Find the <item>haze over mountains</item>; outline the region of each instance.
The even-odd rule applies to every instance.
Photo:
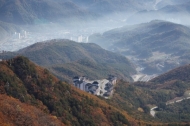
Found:
[[[189,43],[190,35],[190,28],[182,25],[164,21],[156,20],[148,23],[138,24],[140,25],[127,26],[109,31],[102,34],[95,34],[90,37],[88,41],[96,43],[105,48],[113,51],[118,52],[128,57],[143,68],[145,73],[151,74],[154,73],[161,73],[165,72],[170,69],[177,67],[177,66],[189,63],[189,55],[190,41]]]
[[[190,14],[189,5],[190,7],[190,2],[189,0],[181,1],[169,0],[165,1],[164,0],[160,2],[155,6],[155,10],[146,10],[140,11],[136,13],[130,17],[128,18],[127,22],[132,24],[136,24],[144,22],[149,22],[149,21],[157,19],[170,21],[173,22],[182,24],[189,25],[189,23],[190,17],[189,19]]]
[[[144,9],[148,7],[149,6],[142,6],[143,3],[144,5],[144,1],[138,2],[140,1],[123,0],[117,1],[113,0],[109,1],[108,0],[88,1],[64,0],[44,0],[40,1],[34,0],[18,0],[14,1],[10,0],[0,0],[1,4],[0,13],[1,15],[0,20],[11,23],[20,24],[34,24],[40,22],[44,22],[59,21],[59,19],[64,21],[70,18],[80,19],[85,18],[85,20],[90,17],[96,17],[97,19],[96,15],[102,15],[103,17],[103,13],[108,13],[110,14],[114,12],[121,12],[128,11],[130,12]],[[146,5],[150,5],[154,3],[150,0],[146,0]]]
[[[6,55],[12,55],[11,57],[18,55],[22,55],[27,57],[31,60],[39,65],[46,67],[58,77],[63,80],[67,80],[71,81],[74,76],[86,76],[91,79],[98,79],[107,78],[109,74],[114,75],[121,79],[132,81],[131,75],[135,74],[137,72],[132,64],[127,58],[123,56],[103,49],[99,46],[95,44],[91,43],[78,43],[68,40],[63,40],[59,39],[61,40],[51,40],[44,42],[40,42],[15,52],[15,54],[4,54],[0,56],[2,57],[6,57]]]
[[[1,24],[7,27],[12,26],[11,24],[16,24],[19,28],[19,30],[10,30],[3,27],[2,31],[7,31],[5,32],[0,32],[2,37],[1,38],[1,45],[8,48],[2,48],[1,50],[13,51],[17,50],[37,42],[55,38],[56,39],[65,38],[77,41],[79,36],[87,37],[93,33],[100,32],[102,33],[108,30],[130,24],[148,22],[155,19],[159,19],[166,20],[179,23],[188,24],[189,21],[188,16],[189,13],[188,8],[189,2],[190,1],[186,0],[182,2],[169,0],[166,1],[162,0],[122,0],[118,1],[112,0],[81,1],[71,0],[44,0],[40,1],[34,0],[14,0],[16,1],[8,0],[1,0],[0,12],[1,16],[0,15]],[[28,36],[23,40],[23,37],[18,38],[18,34],[15,35],[15,32],[21,33],[26,30]],[[27,44],[20,48],[16,47],[12,50],[10,46],[16,43],[23,43]],[[4,39],[7,35],[9,36],[8,40]],[[171,6],[175,9],[168,10],[172,7],[166,7]],[[155,10],[156,7],[159,10]]]
[[[83,10],[75,4],[66,0],[62,1],[44,0],[40,1],[34,0],[14,0],[16,1],[10,0],[7,1],[1,0],[1,7],[0,11],[1,16],[0,20],[4,21],[5,22],[23,25],[26,24],[35,24],[48,22],[55,21],[59,21],[59,19],[65,19],[70,17],[72,18],[76,17],[76,19],[79,18],[84,18],[84,16],[90,16],[87,11]]]
[[[177,0],[157,0],[160,1],[156,4],[156,8],[159,9],[160,9],[166,6],[174,5],[178,5],[183,4],[189,2],[189,0],[185,0],[181,1]]]
[[[38,126],[45,125],[71,125],[84,126],[88,125],[92,126],[101,125],[115,126],[120,125],[122,126],[131,125],[135,126],[140,125],[190,125],[190,82],[189,65],[184,65],[190,63],[190,29],[189,25],[190,9],[190,0],[81,0],[0,0],[0,109],[0,125],[21,125],[25,124]],[[84,92],[73,86],[72,77],[78,78],[76,81],[80,87],[82,82],[82,89],[91,89],[98,94],[105,90],[110,89],[108,97],[95,96],[90,93]],[[117,81],[115,85],[110,85],[110,83],[99,81],[90,85],[83,81],[79,76],[87,76],[87,80],[105,80],[110,75],[115,78],[113,82]],[[96,84],[99,82],[104,84]]]

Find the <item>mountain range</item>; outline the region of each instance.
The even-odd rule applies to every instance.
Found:
[[[179,20],[188,23],[188,16],[184,15],[179,15],[180,18],[176,18],[175,14],[171,17],[167,15],[162,18],[163,14],[161,13],[168,13],[167,10],[170,11],[169,8],[180,8],[181,12],[185,12],[188,11],[188,5],[188,1],[180,2],[185,4],[179,6],[179,2],[175,1],[166,2],[165,4],[162,4],[163,8],[156,11],[154,9],[156,5],[160,4],[165,1],[162,1],[156,4],[156,0],[118,0],[120,1],[112,0],[100,0],[92,1],[94,0],[89,1],[75,0],[40,0],[42,1],[34,0],[0,0],[0,19],[4,24],[7,23],[17,25],[20,29],[24,29],[26,31],[47,31],[46,27],[51,27],[53,32],[58,27],[63,29],[68,27],[73,29],[75,28],[92,26],[95,27],[114,27],[121,26],[121,24],[126,24],[130,22],[135,23],[144,22],[149,21],[153,19],[166,19],[172,21],[177,21]],[[1,33],[1,36],[7,37],[5,33]],[[10,34],[12,31],[6,31]],[[175,12],[175,9],[170,10],[173,11]],[[173,6],[171,7],[165,7],[167,6]],[[150,9],[152,11],[146,11]],[[157,16],[152,19],[155,15]],[[143,18],[143,20],[139,20]],[[168,14],[171,15],[171,13]],[[13,32],[17,31],[15,30]]]
[[[0,40],[3,41],[5,41],[8,37],[9,39],[10,34],[14,34],[13,33],[21,30],[21,28],[13,24],[7,23],[0,21]]]
[[[159,9],[151,10],[147,10],[149,9],[142,10],[134,14],[127,19],[127,23],[134,24],[138,24],[144,22],[149,22],[149,21],[157,19],[162,20],[171,21],[177,23],[188,25],[189,25],[189,18],[190,12],[189,5],[190,7],[190,2],[189,0],[181,1],[171,1],[169,0],[165,1],[163,0],[157,4],[158,7],[154,7]],[[162,7],[159,7],[160,5]]]
[[[27,125],[25,124],[34,125],[46,125],[50,126],[54,125],[58,126],[65,125],[125,125],[130,125],[130,120],[133,121],[127,114],[126,112],[122,112],[119,110],[109,105],[104,101],[88,93],[83,92],[71,85],[60,81],[54,76],[46,69],[40,67],[31,62],[25,57],[17,57],[12,59],[5,61],[0,62],[0,92],[1,90],[0,98],[1,104],[0,113],[1,117],[0,120],[0,124],[17,125]],[[18,99],[20,100],[15,100],[15,98]]]
[[[146,8],[152,8],[154,1],[148,0],[144,0],[140,1],[136,0],[118,0],[120,1],[112,0],[95,0],[97,1],[89,0],[91,1],[83,0],[70,0],[72,1],[78,5],[83,6],[81,7],[86,7],[89,11],[100,14],[100,15],[107,14],[122,12],[134,12],[140,10],[142,10]]]
[[[24,125],[41,126],[45,125],[50,126],[132,126],[190,125],[190,64],[190,30],[189,26],[190,4],[190,0],[114,0],[0,0],[0,125],[5,126],[20,126]],[[112,87],[112,94],[109,98],[105,98],[80,90],[72,84],[72,78],[76,76],[85,76],[90,80],[104,79],[112,75],[117,78],[117,83]],[[2,46],[22,44],[31,44],[30,45],[15,52],[2,51]],[[65,37],[74,40],[86,38],[89,43],[81,43],[65,39],[51,39],[55,37],[61,38]],[[135,76],[147,82],[136,81],[131,78]],[[104,89],[106,90],[110,83],[106,83]],[[127,26],[120,27],[123,23]],[[103,30],[114,28],[111,30],[105,31]],[[149,80],[149,76],[155,77]],[[125,24],[135,24],[130,26]],[[90,33],[95,33],[89,37]],[[97,87],[102,90],[102,86]]]
[[[190,31],[189,27],[165,21],[155,20],[150,22],[136,25],[123,27],[108,31],[102,34],[96,34],[92,35],[89,39],[90,42],[96,43],[105,48],[112,51],[118,52],[124,55],[129,57],[136,62],[141,66],[145,68],[145,72],[149,73],[158,72],[165,72],[170,69],[174,68],[180,65],[186,64],[190,61],[188,59],[190,43],[189,44],[190,35]]]
[[[169,6],[172,5],[178,5],[183,4],[189,2],[190,2],[189,0],[177,1],[179,0],[166,0],[168,1],[164,0],[161,0],[157,3],[156,8],[159,9],[160,9],[169,5]]]
[[[1,0],[0,3],[1,3],[0,8],[0,20],[4,22],[18,24],[34,24],[51,22],[64,21],[68,21],[68,18],[69,19],[73,21],[85,19],[94,19],[98,17],[98,15],[102,15],[104,13],[108,13],[110,14],[114,12],[133,11],[137,10],[141,10],[144,9],[140,5],[144,3],[145,2],[134,1],[132,1],[128,0],[129,1],[122,0],[118,2],[113,0],[109,1],[102,0],[94,1],[85,1],[65,0],[61,0],[63,1],[57,0],[56,1],[50,0],[43,0],[39,1],[35,0]],[[146,0],[146,2],[152,3],[154,3],[149,0],[148,1]]]
[[[37,1],[39,0],[1,0],[0,3],[1,3],[0,10],[0,20],[5,22],[23,25],[24,24],[35,24],[52,22],[61,20],[62,19],[70,18],[74,18],[78,19],[86,17],[92,17],[90,13],[88,11],[84,10],[73,3],[66,0],[61,1],[45,0]]]
[[[79,90],[69,84],[60,81],[55,77],[46,69],[40,67],[29,61],[27,58],[20,56],[9,60],[0,62],[0,95],[1,105],[0,114],[2,118],[0,120],[1,124],[12,124],[16,125],[29,124],[39,125],[43,124],[52,125],[105,125],[152,125],[162,124],[169,124],[174,125],[178,122],[183,121],[182,125],[188,124],[188,113],[184,111],[187,110],[182,105],[189,107],[186,101],[169,105],[163,106],[163,104],[173,99],[185,97],[188,97],[189,85],[189,77],[188,70],[190,69],[189,65],[183,66],[162,75],[148,82],[142,82],[130,83],[119,80],[115,88],[114,94],[112,98],[107,100],[92,95]],[[150,108],[155,106],[156,104],[159,108],[154,118],[149,115]],[[170,109],[175,107],[175,110],[181,109],[182,113],[181,114],[182,119],[179,119],[176,112]],[[167,117],[166,111],[170,111]],[[44,119],[40,119],[42,115]],[[51,124],[47,122],[51,120]]]
[[[68,40],[56,39],[55,40],[51,40],[44,42],[40,42],[20,50],[14,54],[3,54],[5,59],[5,57],[7,57],[18,55],[24,55],[37,64],[43,66],[47,68],[52,72],[58,77],[61,79],[66,80],[71,80],[75,76],[86,76],[90,78],[91,79],[99,79],[106,78],[111,74],[116,76],[125,80],[132,81],[131,75],[136,73],[136,71],[132,63],[125,57],[119,54],[114,53],[103,49],[99,46],[95,44],[91,43],[79,43],[72,41]]]
[[[129,113],[133,118],[145,120],[150,121],[157,121],[159,120],[166,123],[171,122],[189,122],[189,102],[188,98],[190,97],[189,93],[190,89],[189,77],[190,77],[189,73],[190,65],[186,65],[177,68],[161,75],[155,78],[148,82],[141,82],[129,83],[121,81],[119,82],[115,88],[115,93],[113,97],[109,102],[115,106],[119,106],[118,107],[123,109]],[[151,108],[155,107],[155,106],[159,107],[155,110],[155,114],[154,118],[149,116],[150,110]],[[179,113],[180,115],[182,117],[179,117]]]

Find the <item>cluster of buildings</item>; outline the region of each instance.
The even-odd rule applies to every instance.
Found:
[[[0,50],[0,61],[3,61],[4,57],[3,54],[7,52],[3,50]]]
[[[23,30],[22,29],[21,33],[14,32],[16,33],[13,34],[13,38],[16,39],[20,39],[27,38],[27,32]]]
[[[79,77],[77,76],[73,78],[73,85],[78,88],[82,90],[98,96],[101,96],[107,98],[113,94],[113,88],[117,81],[117,78],[114,76],[109,76],[108,79],[96,80],[91,81],[87,79],[87,78],[83,76],[84,77]]]
[[[77,41],[80,42],[84,42],[88,43],[88,37],[89,36],[85,37],[81,35],[79,36]]]
[[[73,36],[75,37],[71,36],[70,39],[71,41],[82,42],[88,43],[89,41],[89,37],[88,36],[84,36],[80,35],[81,36]],[[64,37],[67,38],[69,37]]]
[[[89,30],[69,30],[66,29],[64,30],[55,31],[51,32],[47,31],[41,32],[43,31],[35,32],[33,31],[31,32],[24,30],[19,31],[15,32],[12,34],[10,36],[5,42],[0,43],[0,50],[12,51],[16,51],[20,49],[28,46],[33,44],[37,42],[49,40],[54,39],[69,39],[73,41],[80,42],[88,43],[89,41],[89,35],[92,34]]]

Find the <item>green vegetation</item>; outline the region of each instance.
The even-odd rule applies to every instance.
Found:
[[[37,66],[30,62],[27,58],[23,57],[17,57],[6,61],[0,62],[0,90],[1,94],[6,94],[13,97],[18,99],[22,102],[30,104],[40,109],[44,112],[55,116],[66,125],[78,125],[76,126],[85,125],[95,126],[98,125],[129,125],[129,122],[125,115],[113,107],[111,107],[102,100],[98,99],[97,97],[81,91],[70,85],[62,82],[49,73],[48,69],[43,69]]]
[[[190,45],[189,41],[190,37],[190,31],[189,27],[174,23],[165,21],[154,20],[150,22],[131,26],[127,26],[120,28],[114,29],[106,32],[102,34],[95,34],[89,37],[89,41],[97,44],[109,50],[117,52],[131,58],[131,59],[136,61],[141,66],[145,68],[143,72],[148,74],[163,73],[174,68],[178,67],[179,65],[183,65],[189,63],[189,57],[190,51],[189,49]]]
[[[38,108],[35,107],[24,103],[22,103],[18,100],[12,97],[8,97],[10,96],[0,94],[0,122],[1,126],[27,126],[31,125],[34,126],[39,126],[43,125],[50,126],[54,125],[59,126],[64,126],[64,124],[56,118],[49,114],[45,113]]]
[[[153,121],[161,121],[165,123],[170,122],[183,122],[187,123],[190,121],[189,118],[189,99],[181,102],[175,103],[176,99],[181,99],[189,97],[189,91],[190,87],[189,78],[190,77],[188,72],[190,68],[190,65],[186,65],[175,69],[170,71],[169,72],[157,77],[149,82],[136,82],[131,84],[123,81],[119,81],[115,88],[115,92],[113,97],[109,100],[107,100],[108,103],[115,106],[119,109],[125,110],[136,119],[140,119],[152,122]],[[158,106],[157,112],[155,118],[151,117],[149,113],[150,113],[150,108],[155,107],[153,106]],[[167,105],[165,104],[170,101],[170,102],[174,101],[174,104],[171,104]]]
[[[171,104],[161,108],[163,109],[159,111],[158,111],[156,115],[157,117],[158,118],[165,122],[171,122],[169,121],[178,122],[189,122],[190,118],[190,108],[189,110],[190,106],[190,100],[185,100],[179,103]]]
[[[190,75],[189,73],[190,69],[190,65],[187,65],[180,67],[170,71],[164,74],[163,74],[156,78],[152,80],[151,81],[151,82],[158,83],[162,83],[167,82],[173,80],[177,80],[179,81],[186,82],[186,83],[190,81]]]
[[[86,76],[92,79],[101,79],[107,77],[111,72],[111,74],[128,81],[132,81],[132,79],[130,75],[135,73],[136,72],[133,65],[132,65],[128,59],[123,56],[120,55],[109,51],[107,51],[98,46],[98,45],[90,43],[78,43],[68,40],[51,40],[44,43],[37,43],[26,48],[22,49],[16,53],[27,57],[34,62],[49,69],[51,72],[62,80],[64,80],[71,81],[72,77],[77,76]],[[2,56],[8,58],[15,55],[17,54],[6,53]]]
[[[140,121],[141,120],[158,123],[160,122],[169,123],[167,122],[179,123],[183,122],[185,124],[189,122],[189,100],[185,100],[179,103],[167,105],[164,103],[177,97],[183,97],[184,93],[189,87],[188,79],[183,76],[180,78],[178,74],[176,76],[178,77],[178,81],[170,79],[163,81],[162,76],[164,77],[172,75],[172,78],[175,78],[172,71],[166,74],[154,79],[150,82],[147,83],[143,82],[138,82],[131,84],[122,80],[121,79],[115,87],[113,98],[109,99],[105,99],[96,97],[89,94],[85,92],[81,91],[70,85],[62,82],[49,73],[48,69],[43,69],[38,66],[36,66],[32,63],[25,57],[19,57],[6,61],[0,62],[0,93],[8,95],[18,99],[22,102],[32,105],[40,109],[47,114],[51,114],[55,116],[66,125],[129,125],[132,123],[146,124]],[[152,106],[158,106],[157,113],[155,118],[151,117],[149,113]],[[135,121],[130,119],[126,112],[135,119]],[[188,70],[189,65],[181,67]],[[173,70],[176,71],[181,70],[181,68]],[[188,95],[187,91],[185,94],[186,98]],[[181,74],[187,73],[181,71]]]

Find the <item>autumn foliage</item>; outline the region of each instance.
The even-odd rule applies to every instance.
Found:
[[[2,120],[0,120],[1,123],[9,122],[6,124],[16,125],[20,125],[25,124],[25,120],[27,125],[49,125],[52,123],[44,122],[46,118],[37,118],[41,115],[47,115],[47,119],[51,122],[52,116],[54,116],[56,125],[62,125],[59,121],[61,122],[66,125],[74,125],[78,126],[82,125],[88,126],[86,125],[93,126],[100,125],[104,126],[109,125],[130,125],[129,117],[124,111],[124,113],[109,105],[104,101],[95,96],[89,94],[85,92],[81,91],[77,89],[71,85],[60,81],[55,77],[47,70],[40,67],[34,64],[24,57],[17,57],[7,61],[0,62],[0,91],[2,95],[7,97],[10,96],[19,100],[8,98],[11,100],[2,99],[2,107],[0,108],[6,108],[6,112],[2,113],[4,109],[1,111]],[[17,104],[10,103],[15,101]],[[40,121],[33,122],[35,119]],[[39,113],[36,112],[40,109]],[[7,117],[11,117],[11,119],[7,118]],[[23,102],[22,104],[18,101]],[[48,115],[53,115],[49,117]],[[4,120],[8,119],[8,121]]]

